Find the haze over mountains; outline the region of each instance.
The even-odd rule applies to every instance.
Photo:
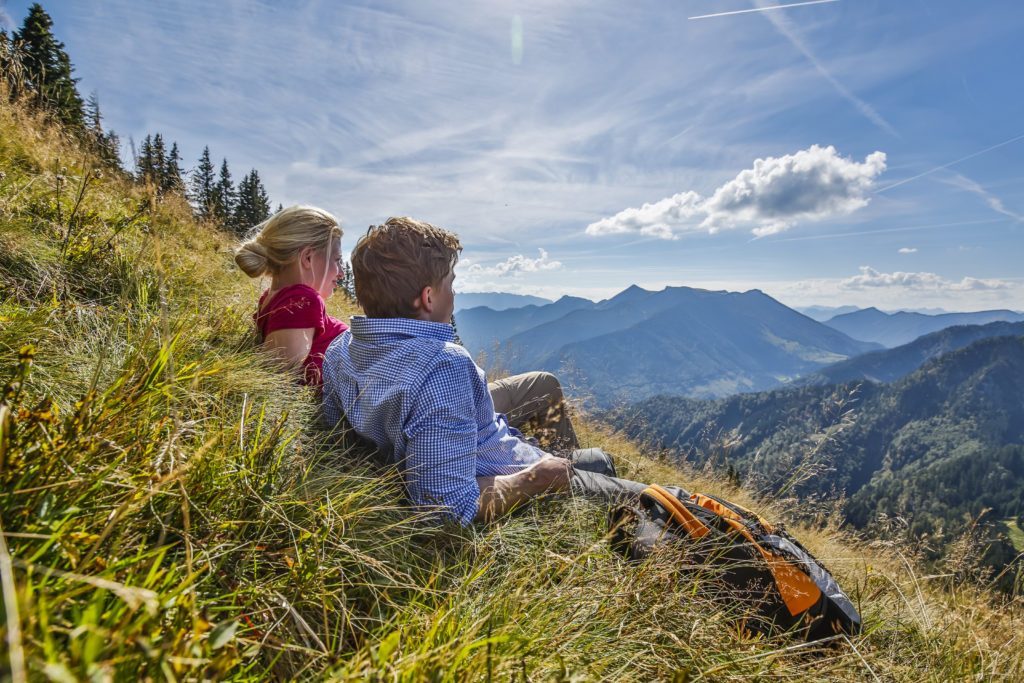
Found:
[[[799,384],[834,384],[863,380],[881,383],[893,382],[916,370],[929,360],[966,347],[982,339],[1005,336],[1024,336],[1024,323],[993,322],[986,325],[969,325],[955,326],[922,336],[907,344],[891,349],[871,352],[828,366],[801,379]]]
[[[461,311],[457,318],[458,331],[466,347],[474,354],[485,353],[490,366],[513,372],[542,369],[559,373],[573,394],[602,406],[632,401],[663,393],[708,398],[780,386],[826,365],[878,348],[875,344],[859,341],[790,309],[757,289],[742,293],[670,287],[656,293],[634,286],[609,299],[596,303],[566,296],[551,305],[499,311],[478,308]]]
[[[535,296],[500,292],[481,292],[459,293],[456,298],[455,305],[455,312],[480,306],[485,306],[497,311],[521,307],[529,305],[545,305],[553,302],[549,299]]]
[[[982,325],[996,321],[1017,322],[1024,321],[1024,314],[1008,310],[996,310],[965,313],[949,313],[934,315],[902,311],[888,314],[873,307],[835,316],[824,323],[858,340],[878,343],[887,347],[895,347],[912,341],[923,335],[957,325]]]

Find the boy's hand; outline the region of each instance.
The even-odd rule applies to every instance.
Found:
[[[480,489],[480,502],[476,520],[486,522],[504,514],[516,506],[546,492],[564,491],[569,488],[572,475],[572,467],[569,460],[547,455],[528,468],[515,474],[490,477],[477,477],[477,482]]]

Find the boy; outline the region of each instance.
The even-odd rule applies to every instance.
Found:
[[[324,366],[324,419],[334,425],[345,415],[354,429],[400,466],[413,504],[436,507],[461,524],[493,519],[540,494],[573,489],[613,498],[640,493],[644,485],[615,478],[611,459],[597,449],[574,450],[570,459],[555,457],[526,439],[496,409],[483,373],[464,348],[457,344],[450,322],[454,308],[453,271],[462,247],[454,234],[411,218],[392,218],[382,225],[370,227],[351,254],[357,296],[367,317],[353,316],[350,330],[337,339],[326,352]],[[575,434],[563,424],[557,434],[574,448]],[[514,383],[503,400],[522,403],[522,396],[510,398],[523,385]],[[550,374],[533,383],[553,393]]]

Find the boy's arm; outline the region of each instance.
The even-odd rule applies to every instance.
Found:
[[[563,490],[568,487],[569,466],[567,461],[548,456],[520,473],[476,478],[477,421],[472,386],[466,379],[470,371],[477,372],[470,359],[450,358],[429,375],[421,389],[405,431],[408,440],[404,476],[411,500],[416,505],[446,507],[454,518],[464,525],[477,521],[488,521],[502,515],[516,505],[548,490]]]
[[[473,521],[488,522],[501,516],[523,502],[549,491],[560,491],[568,489],[571,476],[571,467],[568,460],[546,454],[543,458],[528,468],[515,474],[476,478],[480,493],[478,511]]]

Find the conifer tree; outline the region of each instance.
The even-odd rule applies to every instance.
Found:
[[[82,130],[85,125],[83,103],[76,86],[77,80],[72,75],[73,67],[62,43],[56,39],[52,32],[53,24],[52,19],[39,4],[35,3],[30,8],[21,29],[15,32],[13,38],[21,43],[21,61],[24,67],[26,84],[33,93],[40,105],[51,110],[58,120],[72,129]]]
[[[218,180],[214,186],[212,208],[214,218],[220,220],[223,226],[229,229],[233,229],[233,214],[236,201],[236,191],[232,182],[227,160],[225,157],[222,161]]]
[[[168,155],[165,160],[164,171],[161,186],[161,191],[165,193],[182,193],[184,186],[181,167],[181,159],[177,144],[178,143],[174,142]]]
[[[147,135],[142,142],[136,163],[137,180],[142,183],[156,183],[156,166],[154,160],[154,149],[152,135]]]
[[[256,170],[252,169],[238,184],[237,201],[234,213],[234,227],[240,234],[266,220],[270,214],[270,204],[269,197],[262,183]]]
[[[279,203],[275,213],[278,213],[282,211],[283,209],[284,208],[282,203]]]
[[[338,283],[344,295],[352,302],[356,302],[356,298],[354,280],[354,273],[350,262],[345,262],[343,271],[339,278]]]
[[[84,114],[86,129],[89,139],[95,146],[101,141],[104,135],[102,125],[102,117],[96,92],[92,92],[86,102],[84,109]]]
[[[166,151],[163,139],[162,134],[156,133],[153,138],[152,147],[152,153],[153,157],[152,161],[153,171],[152,181],[158,190],[162,189],[165,183],[166,165]]]
[[[208,145],[203,151],[198,165],[192,174],[191,183],[191,197],[197,217],[204,220],[214,219],[215,185],[214,168],[212,164]]]
[[[97,155],[108,167],[120,168],[120,148],[118,136],[112,131],[105,132],[103,128],[101,111],[97,95],[93,91],[87,100],[84,108],[86,132],[86,139]]]

